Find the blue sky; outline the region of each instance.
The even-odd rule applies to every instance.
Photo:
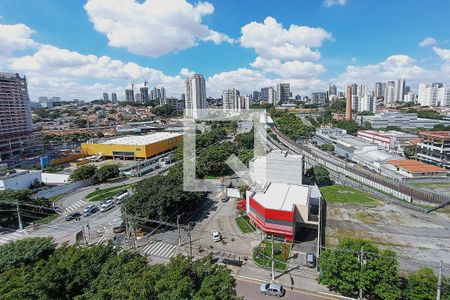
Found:
[[[384,81],[404,77],[413,87],[422,81],[439,80],[447,84],[450,77],[450,39],[448,31],[450,27],[450,1],[440,0],[393,1],[389,0],[269,0],[236,0],[199,2],[180,0],[110,0],[106,1],[96,0],[1,0],[0,8],[0,44],[5,44],[8,50],[0,50],[0,68],[19,72],[28,75],[32,99],[42,95],[84,98],[88,100],[100,97],[103,91],[119,91],[119,99],[128,80],[143,82],[142,77],[149,77],[150,85],[165,85],[170,95],[178,96],[183,90],[183,78],[191,72],[202,73],[208,80],[208,93],[213,96],[220,94],[221,89],[235,87],[245,93],[280,81],[290,82],[295,93],[303,95],[315,90],[323,90],[330,82],[342,86],[353,81],[371,84],[379,80]],[[427,43],[419,45],[428,36]],[[291,25],[298,29],[289,30]]]

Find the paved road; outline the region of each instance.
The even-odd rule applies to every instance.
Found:
[[[259,292],[259,287],[261,283],[242,279],[237,279],[237,291],[238,295],[245,298],[251,300],[262,300],[273,299],[276,298],[272,296],[262,295]],[[314,300],[335,299],[339,299],[329,296],[321,295],[307,292],[298,290],[289,290],[289,287],[284,287],[287,288],[285,296],[281,299],[290,300]]]

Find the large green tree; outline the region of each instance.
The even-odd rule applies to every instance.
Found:
[[[336,249],[328,249],[322,252],[320,259],[320,266],[321,272],[319,278],[320,283],[347,296],[357,297],[359,289],[362,289],[364,297],[375,299],[401,299],[401,286],[398,274],[398,263],[394,252],[386,250],[381,250],[368,241],[357,239],[344,239],[339,242]],[[363,250],[363,255],[360,254]]]
[[[97,171],[97,167],[95,165],[91,164],[87,164],[79,167],[73,171],[69,177],[70,181],[74,182],[88,179],[92,179],[95,175]]]
[[[119,251],[108,245],[96,245],[85,248],[74,246],[64,246],[55,250],[53,254],[38,261],[29,261],[21,266],[12,267],[0,273],[0,299],[10,300],[29,299],[152,299],[222,299],[226,300],[237,299],[236,288],[236,282],[226,267],[213,264],[211,257],[194,261],[189,258],[181,256],[174,257],[167,265],[148,265],[145,259],[137,254],[127,251]]]
[[[108,164],[102,166],[98,169],[95,171],[95,175],[92,179],[94,183],[99,183],[104,182],[110,179],[118,177],[120,173],[119,166],[118,164]]]

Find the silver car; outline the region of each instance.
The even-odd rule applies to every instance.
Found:
[[[280,297],[284,296],[285,292],[285,291],[282,285],[281,284],[271,283],[264,283],[260,285],[260,293],[264,295],[268,295],[273,296]]]

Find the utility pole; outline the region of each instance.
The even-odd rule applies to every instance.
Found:
[[[442,274],[443,266],[443,262],[441,259],[440,263],[438,277],[437,295],[437,298],[435,299],[439,300],[441,299],[441,295],[442,281]]]
[[[180,220],[180,215],[177,215],[177,224],[178,240],[178,245],[180,248],[181,244],[181,232],[179,218]]]
[[[361,282],[361,278],[363,269],[364,261],[364,250],[362,246],[359,254],[360,268],[360,277],[359,281]],[[363,290],[361,286],[360,285],[359,292],[359,299],[363,299]]]
[[[188,230],[189,240],[189,245],[190,255],[191,259],[193,257],[192,252],[192,245],[191,232],[191,228],[190,223],[188,223],[189,231]]]
[[[272,259],[271,268],[271,275],[272,283],[275,279],[275,269],[274,252],[274,237],[272,234],[271,241],[272,239],[271,252],[271,261]]]
[[[128,218],[125,206],[122,207],[124,207],[123,216],[124,214],[125,230],[127,240],[129,240],[130,236],[129,226],[128,222]]]
[[[21,217],[19,204],[17,200],[16,202],[16,206],[18,218],[19,229],[22,230],[23,230],[23,226]]]
[[[135,220],[133,217],[132,227],[133,225],[133,230],[134,242],[134,246],[136,250],[137,248],[137,242],[136,229],[135,224]]]

